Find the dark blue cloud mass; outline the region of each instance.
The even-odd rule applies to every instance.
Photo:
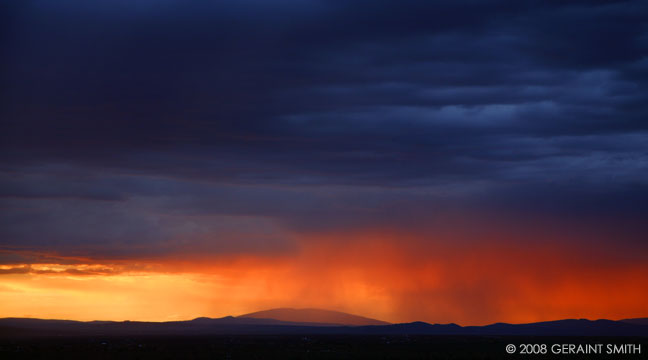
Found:
[[[0,16],[0,235],[2,248],[119,257],[172,253],[193,243],[195,251],[219,253],[294,251],[299,234],[328,229],[363,228],[379,224],[400,228],[422,228],[434,233],[445,213],[498,214],[503,218],[569,219],[600,233],[623,226],[624,232],[600,241],[645,243],[648,188],[648,4],[643,1],[439,1],[291,0],[269,1],[5,1]]]

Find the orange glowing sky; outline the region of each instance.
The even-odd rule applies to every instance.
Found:
[[[499,1],[314,1],[143,1],[34,0],[13,2],[0,13],[0,91],[0,317],[159,321],[236,315],[279,307],[303,307],[336,310],[393,322],[419,321],[476,325],[498,322],[518,323],[569,318],[614,319],[648,317],[648,70],[646,17],[648,1],[540,1],[507,3]]]
[[[414,246],[403,246],[402,238],[408,234],[352,233],[311,239],[295,253],[276,257],[238,256],[215,258],[197,256],[183,260],[149,260],[92,264],[56,264],[15,265],[0,267],[0,317],[28,317],[91,320],[139,320],[160,321],[189,319],[201,316],[220,317],[276,307],[315,307],[339,310],[394,322],[423,321],[438,323],[455,322],[464,325],[476,325],[501,321],[517,323],[567,318],[614,319],[645,316],[648,299],[648,267],[644,264],[624,264],[618,261],[601,261],[602,252],[584,251],[564,246],[515,246],[511,244],[436,245],[410,241]]]

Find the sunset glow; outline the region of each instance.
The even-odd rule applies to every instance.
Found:
[[[564,319],[620,319],[648,317],[648,67],[646,1],[505,2],[308,0],[166,1],[53,1],[11,1],[0,12],[1,36],[0,95],[0,317],[27,317],[57,319],[162,321],[231,316],[284,307],[334,310],[394,323],[417,322],[481,325],[499,322],[522,323]]]
[[[0,307],[0,317],[16,316],[89,320],[134,320],[161,321],[190,319],[201,316],[220,317],[280,306],[330,308],[395,322],[422,320],[435,323],[457,322],[463,325],[485,324],[500,321],[519,323],[565,318],[618,318],[639,317],[645,310],[645,302],[648,296],[648,267],[644,264],[599,263],[591,260],[593,256],[604,256],[593,251],[583,256],[568,255],[573,249],[558,247],[474,246],[468,248],[427,245],[404,249],[396,239],[375,237],[371,234],[360,240],[361,234],[353,234],[345,244],[330,246],[326,239],[318,239],[318,245],[306,246],[290,256],[271,258],[242,256],[225,259],[186,261],[168,260],[162,263],[151,263],[139,270],[129,269],[119,264],[20,264],[3,267]]]

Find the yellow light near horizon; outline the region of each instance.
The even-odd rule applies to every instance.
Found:
[[[350,311],[370,316],[377,316],[374,310],[384,308],[386,299],[381,290],[363,280],[359,274],[338,269],[332,274],[319,274],[294,265],[270,264],[242,261],[217,268],[211,267],[180,273],[145,272],[93,275],[71,275],[62,270],[86,268],[93,265],[76,266],[45,264],[30,266],[36,273],[4,275],[0,277],[0,317],[31,317],[57,319],[92,320],[123,320],[156,321],[185,320],[201,316],[218,317],[242,314],[275,307],[317,307]],[[311,283],[312,277],[319,278],[320,284]]]
[[[187,319],[203,315],[209,311],[209,304],[204,302],[204,294],[218,290],[217,283],[198,281],[196,275],[178,274],[125,274],[109,276],[92,276],[24,274],[3,276],[0,288],[0,317],[18,316],[48,318],[86,320],[132,320],[157,321]]]
[[[0,317],[30,317],[87,320],[134,320],[155,321],[184,320],[202,316],[217,317],[241,314],[278,307],[319,308],[341,311],[392,322],[424,321],[444,323],[455,322],[464,325],[482,325],[495,322],[527,322],[570,318],[615,319],[645,316],[645,305],[648,298],[648,266],[619,261],[604,267],[586,257],[573,256],[570,249],[499,246],[491,245],[466,252],[463,248],[406,249],[398,240],[377,242],[375,236],[368,236],[368,242],[327,244],[323,242],[318,246],[304,247],[299,253],[282,257],[262,257],[196,258],[182,261],[170,259],[150,264],[86,264],[77,265],[41,264],[24,264],[2,269],[0,277]]]

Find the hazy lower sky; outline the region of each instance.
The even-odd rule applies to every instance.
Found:
[[[79,319],[170,320],[239,314],[274,307],[318,307],[350,312],[394,322],[415,321],[472,324],[550,320],[560,318],[622,318],[648,316],[648,38],[648,4],[644,1],[484,1],[247,0],[211,2],[170,0],[28,1],[8,0],[0,9],[0,315]]]

